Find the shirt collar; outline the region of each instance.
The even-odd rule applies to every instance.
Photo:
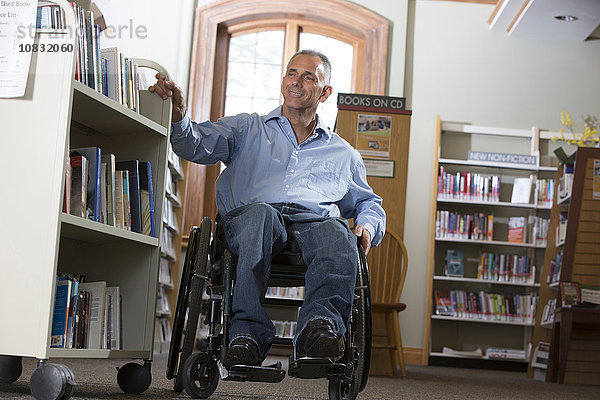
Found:
[[[323,121],[317,114],[317,120],[316,131],[324,134],[328,141],[331,137],[331,132],[327,126]],[[278,107],[271,111],[270,113],[263,117],[265,122],[275,118],[280,119],[287,118],[282,115],[282,106],[278,106]]]

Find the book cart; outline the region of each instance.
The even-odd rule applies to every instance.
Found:
[[[429,253],[427,318],[424,341],[427,352],[423,357],[423,362],[432,365],[451,365],[484,368],[525,370],[530,352],[540,271],[543,261],[545,245],[530,234],[532,226],[526,222],[539,218],[548,219],[551,205],[542,204],[536,192],[536,180],[553,178],[556,170],[548,156],[540,156],[540,144],[545,155],[549,144],[541,141],[539,129],[522,130],[475,126],[468,124],[444,122],[438,116],[430,227],[431,240]],[[496,197],[444,193],[440,179],[440,167],[448,174],[457,176],[464,172],[489,177],[499,177],[500,183]],[[444,233],[440,216],[441,210],[463,215],[484,215],[488,226],[492,215],[493,231],[479,238],[468,237],[467,227],[462,235]],[[505,271],[505,276],[478,277],[482,256],[491,254],[495,256],[527,258],[531,267],[529,277]],[[473,160],[468,157],[469,151],[534,156],[534,164]],[[514,203],[510,201],[516,178],[528,178],[533,182],[526,203]],[[508,242],[508,220],[516,216],[526,219],[523,243]],[[455,276],[445,273],[446,254],[450,250],[462,252],[464,273]],[[455,295],[448,313],[436,312],[436,295],[445,292]]]
[[[32,55],[25,95],[19,98],[1,99],[2,134],[0,141],[0,156],[5,192],[0,209],[0,237],[2,241],[2,286],[0,301],[3,305],[0,347],[0,382],[9,383],[18,379],[22,371],[21,357],[35,357],[39,362],[30,382],[34,397],[42,392],[45,398],[68,398],[76,382],[73,373],[65,366],[48,362],[52,358],[141,359],[144,363],[130,362],[119,369],[117,380],[123,391],[140,394],[150,385],[159,260],[171,109],[170,100],[164,101],[152,93],[140,90],[140,113],[135,112],[74,80],[77,35],[73,8],[64,0],[54,0],[64,11],[67,30],[36,30],[35,44],[71,45],[74,51],[36,52]],[[69,143],[71,147],[97,146],[123,160],[137,159],[151,162],[154,189],[156,238],[62,213],[67,150]],[[59,271],[86,275],[86,282],[105,281],[110,286],[119,286],[121,295],[121,349],[70,349],[50,347],[56,276]],[[158,64],[145,60],[136,60],[140,67],[147,67],[166,73]]]

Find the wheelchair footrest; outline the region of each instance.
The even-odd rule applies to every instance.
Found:
[[[223,380],[244,381],[262,382],[271,383],[279,383],[285,378],[285,370],[283,370],[281,362],[278,362],[272,365],[263,366],[233,365],[228,371],[228,376]]]
[[[351,363],[337,363],[327,358],[304,357],[294,360],[290,356],[289,370],[288,372],[289,376],[305,379],[328,378],[332,378],[351,379],[353,372],[355,366]]]

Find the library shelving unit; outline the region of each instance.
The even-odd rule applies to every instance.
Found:
[[[548,235],[548,244],[541,278],[540,301],[533,339],[534,349],[541,342],[550,344],[550,352],[544,380],[551,382],[586,384],[598,384],[600,375],[600,310],[596,309],[561,307],[562,303],[560,288],[560,282],[577,282],[584,285],[600,286],[600,201],[600,183],[598,179],[600,168],[600,148],[579,148],[563,163],[558,167],[556,179],[563,184],[557,184]],[[535,368],[545,369],[532,359],[530,364],[529,375],[534,376]],[[545,311],[543,305],[553,302],[554,306]]]
[[[276,334],[273,343],[271,354],[278,355],[292,355],[292,343],[293,337],[296,331],[296,323],[299,309],[302,305],[304,296],[303,293],[303,287],[274,287],[268,289],[268,292],[263,302],[266,311],[276,327]]]
[[[438,115],[435,147],[430,230],[427,309],[423,364],[518,370],[526,370],[532,337],[534,310],[540,285],[539,272],[543,260],[545,242],[534,233],[533,220],[549,220],[551,205],[543,201],[536,188],[536,181],[553,179],[557,167],[547,153],[552,145],[548,139],[550,135],[535,128],[524,130],[487,127],[441,121]],[[489,187],[499,177],[494,196],[492,191],[487,195],[477,195],[476,188],[468,191],[466,182],[460,195],[460,175],[467,173],[489,179]],[[481,275],[482,256],[491,253],[498,259],[518,258],[514,268],[505,261],[495,266],[504,265],[505,276]],[[450,249],[463,254],[464,275],[456,276],[445,273],[446,254]],[[519,203],[510,202],[516,178],[530,178],[531,188],[527,202]],[[464,215],[462,234],[444,231],[444,221],[440,215],[441,211]],[[508,222],[511,217],[523,217],[525,221],[523,242],[508,241]],[[449,196],[442,186],[447,184],[439,178],[441,169],[447,174],[457,176],[456,193]],[[447,293],[454,296],[446,312],[436,312],[436,293]],[[489,224],[489,216],[493,217],[493,232],[487,233],[487,225],[475,223],[473,218],[482,218]],[[484,161],[468,155],[472,152],[495,154]],[[531,267],[529,277],[519,275],[523,262]],[[520,155],[528,157],[513,157],[508,161],[496,161],[498,155]],[[469,231],[476,224],[482,236],[474,237]]]
[[[0,208],[0,237],[2,241],[2,286],[0,301],[4,304],[0,363],[1,382],[7,383],[16,380],[22,372],[21,357],[32,357],[38,359],[38,368],[33,372],[55,369],[56,373],[41,374],[38,389],[69,393],[74,378],[67,366],[47,362],[51,358],[141,359],[144,363],[131,362],[120,368],[117,377],[121,388],[136,386],[138,392],[144,391],[150,383],[161,232],[171,108],[170,100],[164,101],[152,93],[140,90],[140,113],[134,112],[73,79],[76,51],[32,52],[25,95],[19,98],[1,99],[0,115],[3,133],[0,140],[0,165],[5,172],[3,182],[7,191]],[[70,148],[96,146],[115,155],[117,160],[139,159],[151,162],[154,193],[156,238],[62,213],[67,150],[70,143]],[[50,343],[56,276],[58,272],[85,274],[87,282],[106,281],[107,286],[120,286],[122,324],[121,347],[117,349],[77,349],[51,348]],[[69,44],[76,49],[75,14],[66,0],[54,0],[64,10],[67,30],[38,30],[35,34],[35,44],[56,45]],[[158,64],[145,60],[135,60],[142,67],[147,67],[166,73]]]
[[[161,245],[161,262],[158,285],[158,295],[156,314],[155,353],[169,352],[171,332],[174,317],[172,311],[176,306],[181,270],[181,257],[183,218],[183,210],[185,187],[186,183],[184,169],[186,163],[174,153],[169,143],[168,150],[168,165],[165,189],[165,205],[163,215],[163,233]]]

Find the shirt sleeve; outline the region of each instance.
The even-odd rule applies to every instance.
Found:
[[[371,242],[373,248],[381,242],[385,232],[386,220],[386,215],[382,205],[382,200],[380,196],[376,195],[368,184],[366,178],[366,169],[361,159],[355,163],[349,190],[338,205],[342,214],[345,218],[353,218],[356,226],[361,225],[368,230],[371,236]]]
[[[225,117],[220,119],[214,123],[207,121],[200,123],[191,120],[187,115],[180,121],[171,124],[171,143],[173,147],[173,151],[179,156],[189,161],[201,164],[215,164],[220,161],[228,165],[243,142],[248,125],[248,118],[244,118],[245,114],[241,114],[233,117]]]

